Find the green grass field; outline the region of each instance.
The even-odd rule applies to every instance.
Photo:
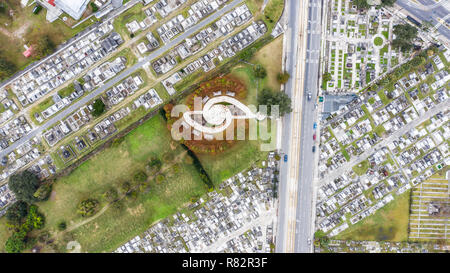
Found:
[[[63,220],[67,222],[69,229],[77,225],[85,219],[76,213],[78,203],[84,198],[94,198],[99,200],[102,208],[106,203],[101,196],[109,187],[118,187],[122,182],[129,181],[138,170],[146,170],[146,165],[152,156],[160,157],[161,161],[164,154],[171,153],[174,157],[173,161],[165,162],[162,167],[166,180],[159,185],[149,177],[148,192],[139,194],[136,200],[123,200],[125,209],[119,210],[111,207],[103,214],[94,220],[73,230],[69,238],[79,241],[83,251],[95,252],[110,251],[122,243],[147,229],[150,224],[175,212],[180,207],[188,203],[191,197],[199,196],[207,191],[194,166],[184,161],[185,153],[181,147],[173,142],[162,117],[157,115],[128,134],[118,146],[108,148],[84,163],[69,175],[59,179],[55,182],[50,199],[45,202],[38,203],[40,209],[46,217],[45,229],[56,235],[58,223]],[[67,236],[61,236],[57,242],[59,250],[64,250]],[[180,166],[176,175],[172,167],[176,162]]]
[[[274,40],[257,52],[250,62],[255,63],[262,65],[267,71],[267,76],[261,80],[261,85],[265,87],[269,88],[275,91],[280,91],[280,84],[277,80],[278,73],[281,73],[282,65],[282,46],[283,40],[281,35],[278,38]]]
[[[380,209],[373,215],[370,216],[356,224],[351,226],[341,233],[334,237],[337,239],[348,240],[360,240],[383,241],[406,241],[408,238],[409,211],[410,195],[408,191],[399,196],[396,196],[394,200]]]
[[[259,141],[253,141],[248,140],[244,141],[238,141],[229,149],[215,156],[206,154],[198,156],[204,168],[211,178],[214,184],[217,185],[224,180],[225,180],[239,172],[250,167],[257,162],[265,159],[267,152],[260,151]]]
[[[381,46],[383,43],[383,39],[380,37],[375,37],[374,41],[374,45],[377,46]]]

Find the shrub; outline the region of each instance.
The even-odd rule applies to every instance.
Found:
[[[253,68],[255,75],[255,77],[260,78],[262,79],[266,77],[267,75],[266,69],[262,66],[258,64],[259,65],[255,65]]]
[[[165,180],[165,176],[161,174],[159,174],[156,178],[156,183],[158,183],[158,184],[164,181]]]
[[[96,213],[96,212],[98,205],[98,201],[94,199],[87,199],[82,201],[81,201],[79,205],[78,206],[78,213],[82,215],[84,217],[88,217]]]
[[[62,231],[66,229],[67,226],[65,221],[62,221],[58,223],[58,230]]]
[[[112,202],[116,200],[117,200],[118,196],[117,190],[114,188],[112,187],[108,189],[103,195],[105,198],[107,202]]]
[[[285,72],[281,73],[280,72],[277,76],[277,80],[280,84],[284,84],[288,81],[290,77],[289,73]]]
[[[98,117],[104,112],[106,107],[102,100],[100,99],[96,99],[93,104],[93,111],[92,109],[91,113],[94,117]]]
[[[137,171],[139,172],[135,173],[134,178],[134,182],[141,183],[141,182],[145,182],[147,178],[147,174],[146,173],[142,171]]]

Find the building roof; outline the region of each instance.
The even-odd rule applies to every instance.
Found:
[[[54,1],[55,5],[68,14],[76,20],[80,19],[86,8],[90,0],[56,0]]]
[[[23,55],[27,58],[31,56],[32,52],[32,46],[29,46],[27,50],[23,52]]]

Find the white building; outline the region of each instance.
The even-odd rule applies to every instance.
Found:
[[[55,0],[54,2],[55,6],[59,8],[76,20],[79,20],[86,9],[88,4],[90,0]]]

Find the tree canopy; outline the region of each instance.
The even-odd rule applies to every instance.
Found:
[[[28,211],[28,204],[25,202],[20,200],[16,202],[9,206],[5,216],[8,222],[17,225],[19,225],[22,221],[27,215]]]
[[[396,1],[397,0],[381,0],[381,5],[384,6],[388,6],[392,7]]]
[[[98,205],[98,201],[94,199],[87,199],[80,202],[80,204],[78,206],[78,213],[80,213],[83,217],[88,216],[95,214]]]
[[[263,89],[259,95],[258,96],[258,105],[266,105],[268,108],[278,104],[279,108],[279,115],[282,116],[292,111],[291,104],[291,99],[283,92],[274,92],[268,89]]]
[[[253,68],[255,75],[255,77],[260,78],[262,79],[266,77],[267,75],[266,69],[262,66],[258,64],[259,65],[255,65]]]
[[[353,4],[357,6],[358,9],[364,9],[364,10],[369,8],[370,6],[367,2],[367,0],[353,0]]]
[[[394,26],[393,32],[396,36],[396,37],[392,42],[393,47],[400,49],[402,52],[406,52],[410,50],[413,46],[412,40],[413,41],[417,36],[417,32],[418,32],[416,28],[408,24],[400,24]]]
[[[288,72],[282,72],[284,73],[279,73],[277,76],[277,80],[280,84],[284,84],[289,80],[290,76]]]
[[[106,107],[102,100],[100,99],[96,99],[93,104],[93,109],[91,113],[94,117],[98,117],[99,116],[104,112]]]
[[[39,200],[33,195],[40,186],[40,182],[35,174],[27,170],[11,175],[10,179],[8,184],[10,189],[14,192],[18,200],[24,201],[28,203],[33,203]]]

